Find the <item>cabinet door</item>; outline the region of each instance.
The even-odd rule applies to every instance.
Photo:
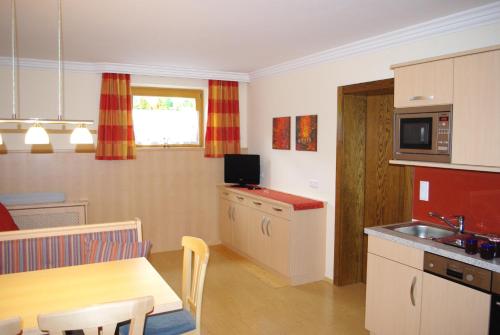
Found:
[[[219,198],[219,232],[222,243],[228,245],[232,246],[232,208],[231,204],[228,200],[223,198]]]
[[[395,69],[395,92],[394,101],[395,107],[413,107],[431,105],[453,104],[453,58],[431,62],[402,67]]]
[[[245,253],[248,253],[248,220],[249,208],[243,205],[232,202],[233,212],[232,210],[233,226],[233,247]]]
[[[419,334],[421,306],[422,278],[422,271],[413,268],[387,259],[368,252],[367,277],[366,306],[365,327],[371,332],[375,334],[388,335],[415,335]]]
[[[488,52],[459,57],[455,59],[454,78],[453,134],[452,143],[452,163],[500,167],[500,134],[498,130],[500,123],[500,50]]]
[[[265,245],[266,239],[264,227],[265,213],[261,211],[255,209],[251,209],[248,213],[248,255],[258,261],[263,263],[266,258],[267,252],[265,249]]]
[[[290,275],[289,250],[289,227],[290,223],[288,220],[278,217],[268,215],[265,224],[264,229],[266,237],[266,250],[267,254],[264,259],[264,263],[273,269],[286,276]]]
[[[431,335],[435,334],[446,335],[466,335],[470,334],[483,335],[488,335],[489,324],[490,304],[491,299],[490,295],[441,278],[424,272],[423,277],[422,312],[421,319],[421,335]]]

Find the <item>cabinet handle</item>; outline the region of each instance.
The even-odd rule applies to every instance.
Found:
[[[254,204],[258,206],[261,206],[263,204],[261,202],[253,201],[252,200],[253,204]]]
[[[413,278],[410,290],[410,295],[411,303],[414,307],[416,305],[415,302],[414,291],[416,283],[416,277],[413,277]]]
[[[408,99],[410,101],[414,101],[429,100],[433,100],[434,98],[434,96],[430,95],[432,96],[413,96]]]
[[[232,209],[231,212],[232,221],[235,222],[235,209],[234,207],[230,208]]]
[[[282,212],[284,210],[282,208],[274,207],[272,207],[272,209],[278,212]]]
[[[228,209],[227,214],[229,219],[231,220],[232,218],[231,213],[232,207],[228,207]]]
[[[269,229],[270,222],[271,224],[271,219],[269,218],[267,218],[267,223],[266,228],[267,236],[271,237],[270,236]]]
[[[261,230],[262,234],[266,234],[264,232],[264,225],[265,217],[262,217],[261,222]]]
[[[239,200],[244,200],[244,197],[240,196],[235,197]]]

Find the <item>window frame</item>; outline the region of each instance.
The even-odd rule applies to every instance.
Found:
[[[135,86],[131,86],[132,96],[132,100],[135,95],[140,96],[169,97],[194,98],[196,101],[196,107],[199,117],[199,144],[136,144],[137,147],[144,148],[157,147],[200,148],[204,148],[204,108],[203,89],[189,89],[171,88],[157,87]]]

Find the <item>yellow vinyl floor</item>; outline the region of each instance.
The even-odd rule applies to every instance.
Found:
[[[212,246],[210,250],[210,256],[204,290],[202,314],[202,335],[219,335],[230,334],[234,335],[295,334],[307,335],[324,334],[369,334],[364,328],[365,285],[361,284],[338,287],[324,281],[292,287],[288,285],[279,278],[222,246]],[[151,254],[150,260],[153,265],[180,297],[182,269],[182,251],[174,251]]]

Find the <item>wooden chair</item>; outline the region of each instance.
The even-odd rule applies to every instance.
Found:
[[[64,331],[75,330],[83,330],[84,335],[114,335],[118,323],[131,319],[130,326],[131,331],[130,335],[143,335],[145,318],[146,314],[152,311],[154,304],[153,297],[148,296],[139,298],[91,306],[75,310],[38,315],[38,323],[40,330],[47,331],[51,335],[61,335]],[[102,326],[102,333],[97,332]]]
[[[182,246],[184,247],[182,289],[183,310],[149,316],[146,321],[145,335],[175,335],[179,334],[200,335],[201,311],[203,291],[206,270],[209,258],[209,249],[206,243],[201,239],[184,235],[182,239]],[[120,335],[126,335],[128,326],[120,327]]]
[[[21,331],[21,319],[18,317],[14,317],[12,318],[7,319],[3,320],[0,320],[0,334],[5,335],[16,335],[20,333]]]

